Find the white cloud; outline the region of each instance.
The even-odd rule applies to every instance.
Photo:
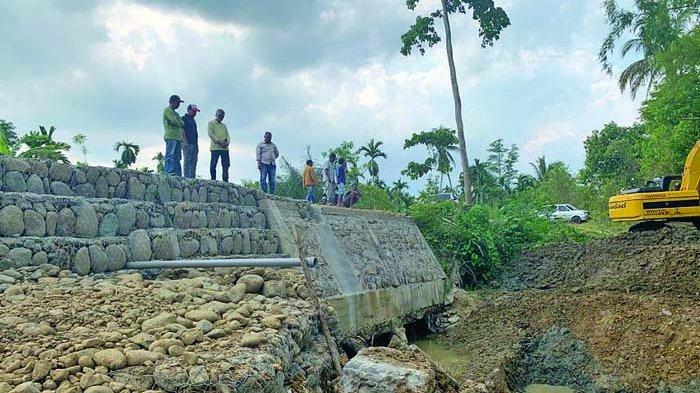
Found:
[[[98,8],[96,12],[96,23],[106,30],[108,41],[101,46],[101,54],[105,56],[114,56],[140,71],[144,69],[157,50],[163,49],[177,52],[180,41],[188,39],[190,35],[195,35],[199,45],[207,46],[213,41],[220,39],[226,40],[241,41],[250,33],[248,29],[231,23],[219,23],[208,21],[199,17],[179,13],[167,12],[133,3],[119,1]]]
[[[576,137],[576,135],[571,124],[563,123],[552,123],[536,131],[531,139],[526,142],[523,148],[524,152],[540,154],[544,148],[556,142],[573,142]]]

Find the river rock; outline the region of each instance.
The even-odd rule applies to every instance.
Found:
[[[111,237],[117,235],[118,223],[118,216],[114,213],[108,213],[103,216],[101,222],[100,220],[98,232],[101,237]]]
[[[38,194],[42,194],[45,192],[43,182],[40,177],[35,174],[31,174],[28,178],[26,182],[27,190],[27,192]]]
[[[66,183],[70,181],[72,173],[72,169],[70,165],[59,162],[54,162],[51,166],[48,174],[50,179]]]
[[[153,318],[147,320],[142,323],[141,327],[142,331],[146,332],[154,329],[163,328],[169,324],[175,323],[177,319],[176,315],[169,313],[164,312]]]
[[[143,200],[145,191],[143,186],[137,177],[133,176],[129,178],[128,186],[129,190],[127,197],[130,199]]]
[[[114,393],[114,390],[108,386],[102,385],[98,385],[96,386],[91,386],[87,388],[84,392],[85,393]]]
[[[278,297],[285,298],[287,294],[285,281],[279,280],[269,280],[264,282],[262,289],[262,294],[267,297]]]
[[[6,258],[12,262],[14,267],[23,267],[31,265],[32,252],[28,248],[21,247],[11,249],[7,254]]]
[[[121,246],[113,244],[106,246],[107,262],[107,271],[114,271],[123,269],[126,263],[127,259],[126,253]]]
[[[167,231],[166,233],[160,234],[155,237],[152,242],[153,258],[159,260],[170,260],[178,258],[180,253],[180,249],[178,239],[176,233],[173,231]]]
[[[15,171],[10,171],[5,174],[5,186],[7,191],[16,192],[27,192],[27,185],[23,175],[19,172]]]
[[[56,195],[65,196],[71,196],[72,192],[69,186],[63,182],[57,181],[51,181],[50,186],[52,194]]]
[[[13,389],[8,393],[40,393],[41,391],[41,385],[37,383],[33,382],[29,381],[31,382],[25,382],[18,385]]]
[[[134,203],[126,203],[118,206],[116,212],[118,224],[117,225],[117,233],[120,235],[127,235],[131,232],[134,227],[136,220],[136,209]]]
[[[51,370],[52,366],[50,362],[45,360],[38,360],[34,365],[32,372],[32,381],[38,381],[42,380],[47,376],[48,376]]]
[[[90,255],[89,251],[87,247],[81,247],[76,253],[72,261],[73,265],[73,269],[77,274],[82,275],[86,275],[90,272],[91,264],[90,259]]]
[[[96,352],[93,357],[96,364],[101,366],[105,366],[111,370],[117,370],[125,367],[127,363],[127,360],[125,356],[120,350],[116,349],[108,349]]]
[[[0,232],[4,236],[8,237],[19,236],[24,232],[25,227],[23,214],[21,209],[14,205],[8,205],[0,210]]]
[[[107,255],[103,248],[99,245],[94,244],[89,246],[90,261],[91,271],[95,273],[101,273],[107,271],[108,266],[108,262]]]
[[[57,235],[62,236],[68,237],[73,236],[75,231],[76,219],[75,215],[71,209],[67,208],[64,208],[59,211],[58,217],[57,228]]]
[[[39,213],[33,210],[26,210],[24,213],[25,236],[29,236],[42,237],[46,235],[46,224],[43,216]]]
[[[133,259],[136,261],[146,261],[150,260],[152,255],[150,238],[148,234],[145,230],[137,230],[132,232],[129,236],[129,245]]]
[[[34,266],[38,266],[43,265],[48,263],[48,254],[44,251],[38,251],[32,256],[32,260],[31,264]],[[55,266],[54,266],[57,271],[59,268]],[[51,266],[53,265],[49,265],[47,266]]]
[[[248,347],[252,348],[260,345],[265,342],[265,338],[262,334],[256,333],[250,333],[243,335],[240,344],[244,347]]]
[[[56,233],[56,228],[58,220],[58,215],[57,213],[53,211],[48,211],[50,212],[47,212],[45,217],[46,229],[46,235],[49,236],[54,236]]]
[[[76,224],[76,236],[83,238],[93,238],[97,235],[98,227],[98,223],[96,211],[92,205],[88,203],[84,203],[78,206]]]
[[[207,320],[211,322],[215,322],[220,319],[219,315],[215,312],[209,309],[197,309],[195,310],[191,310],[184,314],[186,318],[190,320],[195,321]]]
[[[144,350],[133,350],[125,352],[126,361],[128,366],[138,366],[143,365],[148,362],[155,362],[161,355],[157,353]]]
[[[242,283],[246,285],[246,293],[258,293],[261,289],[265,280],[261,276],[252,274],[248,274],[242,276],[238,279],[237,284]]]

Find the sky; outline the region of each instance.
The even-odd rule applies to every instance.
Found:
[[[391,184],[410,160],[422,161],[427,153],[420,149],[402,150],[403,143],[412,133],[444,125],[455,129],[453,104],[444,44],[407,57],[400,54],[400,37],[419,15],[439,7],[438,0],[422,0],[416,11],[407,10],[402,0],[178,1],[0,0],[0,108],[0,118],[13,122],[20,134],[48,124],[57,126],[57,139],[67,141],[78,133],[86,134],[90,165],[110,165],[115,156],[114,143],[122,139],[142,146],[137,165],[155,167],[153,156],[164,149],[162,113],[170,94],[178,94],[188,103],[196,103],[203,111],[197,115],[200,137],[198,176],[208,177],[209,154],[206,127],[218,107],[224,109],[231,138],[231,179],[257,179],[254,148],[268,129],[283,156],[296,167],[304,164],[307,148],[320,165],[321,152],[348,139],[361,146],[372,138],[382,141],[387,160],[379,159],[381,177]],[[488,143],[498,138],[520,147],[519,169],[530,174],[530,163],[543,154],[548,161],[563,160],[573,172],[581,168],[585,155],[582,144],[589,134],[610,121],[629,126],[638,118],[639,102],[620,92],[615,78],[602,72],[596,54],[608,30],[599,0],[495,0],[508,14],[512,24],[493,47],[481,49],[476,23],[468,16],[456,15],[451,19],[456,66],[462,99],[469,158],[486,158]],[[76,146],[68,153],[71,161],[84,160]],[[617,59],[615,72],[629,62]],[[422,183],[412,182],[413,191]]]

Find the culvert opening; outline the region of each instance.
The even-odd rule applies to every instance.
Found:
[[[418,340],[425,338],[429,335],[433,333],[430,328],[427,318],[422,318],[414,321],[403,326],[406,333],[407,341],[411,344],[415,343]]]
[[[540,336],[528,338],[521,343],[521,351],[513,361],[505,366],[506,382],[510,390],[520,392],[563,393],[585,391],[597,391],[593,377],[600,368],[593,358],[588,354],[584,343],[574,337],[568,329],[563,327],[553,326]]]

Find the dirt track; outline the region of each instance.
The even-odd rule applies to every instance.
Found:
[[[528,384],[535,383],[568,386],[578,392],[700,392],[700,240],[694,228],[681,226],[653,233],[625,234],[614,238],[599,240],[583,246],[571,244],[543,248],[529,252],[509,266],[498,289],[459,293],[455,302],[461,322],[438,340],[456,350],[458,361],[450,370],[464,380],[487,381],[491,391],[518,391]]]

